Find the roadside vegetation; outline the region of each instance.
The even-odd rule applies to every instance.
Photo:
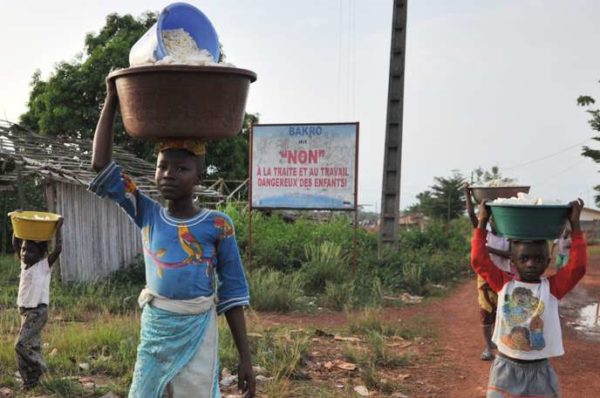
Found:
[[[424,230],[402,231],[399,251],[388,250],[378,257],[376,236],[360,229],[356,274],[353,278],[353,232],[349,216],[338,215],[319,222],[301,217],[292,222],[277,214],[268,216],[255,212],[253,259],[245,259],[251,291],[252,308],[248,310],[249,336],[259,379],[260,396],[269,397],[323,397],[345,397],[360,396],[361,388],[386,396],[403,391],[402,380],[393,375],[403,374],[403,369],[418,360],[418,355],[409,348],[422,339],[435,339],[427,325],[428,319],[388,320],[385,316],[386,307],[401,306],[413,301],[441,294],[467,273],[468,226],[460,219],[447,224],[432,223]],[[125,397],[130,382],[138,343],[140,310],[137,305],[137,296],[144,283],[142,259],[104,280],[91,283],[61,283],[55,274],[51,287],[50,318],[43,335],[43,351],[50,369],[42,385],[28,395],[20,392],[13,345],[20,326],[18,311],[15,305],[19,279],[19,264],[12,255],[0,256],[0,387],[11,392],[9,396],[101,397],[109,392]],[[262,322],[264,312],[328,318],[329,314],[347,319],[341,326],[303,325],[301,329],[291,325]],[[234,344],[225,322],[220,320],[220,347],[224,379],[235,378],[237,357]],[[248,243],[247,214],[238,208],[229,207],[224,210],[234,219],[241,251],[245,255]],[[222,387],[224,392],[235,393],[236,382]]]

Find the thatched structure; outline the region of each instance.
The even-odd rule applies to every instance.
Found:
[[[7,190],[18,190],[26,177],[33,174],[42,178],[48,211],[55,212],[64,216],[63,237],[63,249],[60,259],[60,276],[62,281],[84,281],[95,280],[131,263],[142,249],[139,231],[122,211],[112,201],[100,199],[86,190],[88,185],[96,175],[91,166],[91,141],[60,137],[42,136],[12,123],[0,121],[0,196]],[[154,165],[136,157],[116,146],[112,155],[134,180],[140,189],[151,196],[159,197],[154,182]],[[216,191],[199,186],[196,193],[208,202],[218,202],[226,199]]]

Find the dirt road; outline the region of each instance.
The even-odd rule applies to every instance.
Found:
[[[418,385],[411,388],[414,397],[448,397],[467,398],[485,396],[483,390],[488,378],[489,363],[479,360],[483,345],[478,319],[475,280],[466,283],[460,287],[449,297],[424,307],[422,313],[431,319],[439,333],[439,359],[428,365],[413,370],[416,380],[422,380],[421,389]],[[591,398],[600,397],[600,325],[597,318],[600,295],[600,255],[593,255],[590,260],[587,274],[579,285],[561,302],[561,318],[563,326],[563,337],[566,355],[552,360],[553,365],[558,373],[563,397],[568,398]]]
[[[385,310],[387,321],[395,322],[417,316],[427,320],[437,337],[425,340],[419,348],[417,358],[406,368],[402,369],[403,373],[409,372],[410,377],[403,381],[403,390],[409,398],[465,398],[484,397],[490,363],[478,359],[484,346],[479,319],[475,279],[462,284],[445,298],[433,300],[424,304]],[[575,289],[566,296],[561,303],[560,311],[566,356],[551,360],[558,374],[563,398],[600,398],[600,324],[598,317],[600,294],[600,251],[590,258],[587,274]],[[264,326],[274,324],[313,328],[338,328],[348,324],[345,314],[337,314],[305,315],[290,314],[284,315],[260,314],[260,321]]]

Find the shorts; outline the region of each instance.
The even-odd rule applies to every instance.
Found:
[[[480,308],[480,317],[482,325],[486,326],[494,324],[496,316],[497,302],[497,293],[490,287],[488,283],[483,280],[479,275],[478,277],[478,301]]]
[[[490,370],[489,382],[488,384],[486,398],[558,398],[560,395],[558,381],[558,377],[547,359],[530,363],[521,363],[498,355],[494,361]]]

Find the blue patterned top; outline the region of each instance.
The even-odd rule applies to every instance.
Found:
[[[121,207],[136,225],[141,229],[144,252],[146,283],[148,288],[162,296],[174,299],[190,299],[201,296],[208,297],[215,292],[215,270],[218,282],[217,292],[218,298],[217,312],[222,313],[234,307],[249,305],[249,291],[236,241],[234,227],[230,218],[222,212],[204,209],[189,219],[180,219],[170,216],[162,205],[141,192],[116,162],[112,161],[95,177],[88,189],[103,198],[107,197]]]

